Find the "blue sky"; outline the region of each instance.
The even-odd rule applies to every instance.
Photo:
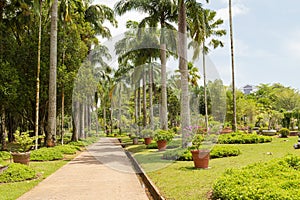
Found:
[[[291,0],[285,2],[266,0],[232,0],[233,5],[234,41],[236,80],[237,87],[241,87],[247,84],[256,85],[263,83],[274,83],[279,82],[286,86],[290,86],[300,90],[300,70],[298,69],[300,61],[300,22],[298,21],[300,14],[300,2],[296,0]],[[223,19],[225,23],[222,28],[226,29],[228,33],[225,37],[221,38],[225,43],[225,47],[210,51],[209,58],[219,73],[221,78],[226,85],[231,84],[231,69],[230,48],[229,35],[228,12],[228,0],[211,0],[209,4],[204,3],[204,6],[217,11],[218,17]],[[111,28],[113,37],[125,31],[124,25],[128,19],[133,19],[137,21],[144,17],[140,13],[132,12],[117,18],[120,26],[116,29]],[[111,7],[115,4],[116,0],[98,0],[94,3],[99,3],[107,5]]]

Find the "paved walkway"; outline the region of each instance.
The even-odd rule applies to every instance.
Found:
[[[115,139],[103,138],[101,140],[88,148],[88,151],[83,152],[77,157],[40,183],[34,188],[19,198],[19,200],[90,200],[137,200],[147,200],[148,198],[132,167],[132,165],[120,145],[116,144],[117,140]]]

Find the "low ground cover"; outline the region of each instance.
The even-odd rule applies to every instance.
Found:
[[[277,158],[281,158],[290,153],[291,154],[300,155],[300,151],[293,148],[293,144],[297,142],[298,137],[281,138],[273,137],[272,142],[253,144],[228,144],[224,146],[236,147],[242,152],[239,156],[216,159],[210,159],[209,169],[204,170],[194,169],[192,161],[168,161],[161,159],[163,152],[159,152],[155,149],[146,149],[146,145],[136,145],[128,146],[127,149],[133,153],[135,158],[142,166],[148,175],[164,196],[168,199],[184,200],[189,199],[207,199],[211,193],[213,185],[217,178],[221,176],[228,168],[240,168],[255,163],[263,162]],[[224,145],[217,144],[215,147]]]

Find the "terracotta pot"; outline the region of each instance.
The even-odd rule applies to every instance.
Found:
[[[165,140],[158,140],[157,143],[158,149],[159,151],[163,151],[166,150],[167,145],[167,141]]]
[[[209,163],[210,151],[206,150],[193,150],[191,151],[192,155],[192,156],[194,163],[195,168],[201,168],[205,169],[208,168]]]
[[[144,138],[144,141],[146,145],[148,145],[152,142],[152,138],[150,137],[146,138]]]
[[[14,163],[19,163],[28,165],[30,160],[30,152],[20,153],[16,152],[12,152],[14,153],[11,153],[13,158]]]

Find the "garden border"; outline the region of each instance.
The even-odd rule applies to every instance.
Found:
[[[130,160],[133,165],[134,169],[136,174],[142,182],[144,184],[145,190],[148,196],[151,195],[150,197],[152,197],[149,199],[158,200],[164,200],[166,199],[162,196],[157,188],[146,174],[134,157],[133,157],[129,151],[124,148],[123,149],[124,151],[127,156]],[[120,138],[119,141],[119,142],[122,147],[124,147],[123,146]]]

